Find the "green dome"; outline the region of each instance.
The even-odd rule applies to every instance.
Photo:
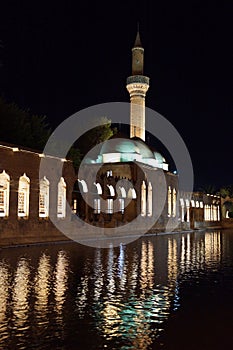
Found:
[[[100,154],[113,153],[129,153],[140,154],[140,150],[138,146],[133,140],[122,138],[113,138],[104,142],[102,148],[101,146]]]

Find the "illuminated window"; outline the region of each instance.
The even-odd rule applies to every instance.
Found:
[[[107,171],[107,177],[112,177],[112,170],[108,170],[110,171]]]
[[[136,199],[137,197],[136,192],[134,188],[130,188],[128,192],[128,198],[132,199]]]
[[[170,185],[168,188],[168,200],[167,198],[168,204],[168,217],[171,217],[172,213],[172,193]]]
[[[7,217],[9,214],[9,204],[10,186],[10,178],[8,174],[4,170],[0,175],[0,217]]]
[[[152,186],[151,182],[149,182],[148,187],[148,192],[147,207],[147,214],[150,218],[152,215],[152,205],[153,207],[152,203],[153,201],[152,192]]]
[[[200,206],[198,201],[196,201],[196,208],[199,208]]]
[[[48,218],[49,214],[49,182],[47,178],[45,176],[44,178],[40,180],[39,199],[39,217],[41,217]]]
[[[146,185],[144,180],[141,186],[141,216],[146,216]]]
[[[120,198],[118,199],[119,203],[119,210],[123,215],[125,207],[124,205],[125,201],[124,198]]]
[[[82,188],[81,190],[83,193],[87,193],[88,192],[88,188],[86,183],[85,180],[79,180],[78,178],[78,182],[81,184]]]
[[[94,201],[94,213],[96,214],[100,214],[101,210],[101,205],[100,198],[95,198]]]
[[[177,198],[176,189],[174,188],[172,192],[172,216],[175,217],[176,217],[176,210]]]
[[[64,218],[66,214],[66,184],[63,177],[62,176],[58,184],[58,193],[57,210],[57,217],[62,218]]]
[[[193,200],[191,200],[191,206],[194,207],[195,207],[195,201]]]
[[[203,202],[200,202],[200,208],[203,208]]]
[[[97,189],[97,193],[100,195],[102,195],[102,188],[100,184],[101,183],[94,183],[94,185],[95,185]]]
[[[107,185],[108,189],[109,187],[110,196],[114,197],[115,195],[115,191],[112,185]]]
[[[113,199],[111,198],[109,199],[107,199],[107,212],[108,214],[112,214],[113,212]]]
[[[18,217],[28,217],[29,215],[29,201],[30,183],[30,179],[26,176],[25,172],[24,175],[20,177],[19,181],[18,194]]]
[[[181,213],[181,222],[182,222],[186,221],[184,219],[185,214],[184,211],[184,206],[185,202],[184,204],[184,199],[180,198]]]

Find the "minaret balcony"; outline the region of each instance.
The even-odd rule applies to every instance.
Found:
[[[129,76],[127,79],[127,85],[131,84],[135,84],[136,83],[149,85],[149,77],[148,77],[141,75],[132,75],[134,76]]]

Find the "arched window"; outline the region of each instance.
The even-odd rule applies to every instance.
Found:
[[[100,195],[102,195],[102,188],[100,184],[101,183],[94,183],[94,185],[95,185],[97,189],[97,193]]]
[[[79,180],[78,178],[78,182],[81,183],[82,187],[82,191],[83,193],[87,193],[88,191],[88,189],[87,184],[85,180]]]
[[[107,212],[108,214],[112,214],[113,212],[113,198],[109,198],[108,200],[107,198]]]
[[[170,185],[168,188],[168,200],[167,198],[168,204],[168,217],[171,217],[172,213],[172,193]]]
[[[115,196],[115,191],[113,186],[111,185],[107,185],[108,189],[109,187],[110,196],[113,197]]]
[[[94,213],[96,214],[100,214],[101,210],[101,205],[100,198],[94,198]]]
[[[125,210],[125,205],[126,191],[124,187],[120,186],[119,188],[118,195],[119,198],[118,199],[119,211],[123,214]]]
[[[175,217],[176,217],[176,211],[177,199],[177,195],[176,190],[177,189],[173,188],[172,195],[172,216]]]
[[[57,211],[57,217],[62,218],[64,218],[66,214],[66,185],[65,181],[63,177],[62,176],[58,184],[58,194]]]
[[[131,199],[136,199],[137,197],[137,196],[136,192],[134,188],[130,188],[128,191],[128,198]]]
[[[26,176],[25,172],[24,175],[19,178],[18,197],[18,217],[28,217],[29,215],[29,202],[30,184],[30,179]]]
[[[9,216],[9,205],[10,187],[10,177],[3,169],[3,171],[0,175],[0,217],[5,217]]]
[[[145,216],[146,214],[146,186],[145,181],[143,181],[141,187],[141,216]]]
[[[184,208],[184,199],[182,198],[180,198],[180,202],[181,212],[181,222],[184,222],[184,215],[185,217]]]
[[[39,217],[41,217],[48,218],[49,214],[49,183],[48,179],[44,176],[44,178],[40,180],[39,193]]]
[[[151,182],[149,182],[148,187],[148,191],[147,206],[147,214],[150,218],[152,216],[152,212],[153,208],[151,207],[153,207],[152,203],[153,199],[152,194],[152,186]]]
[[[101,210],[101,199],[99,198],[94,198],[93,203],[94,209],[94,213],[96,214],[100,214]],[[94,184],[96,187],[97,193],[98,195],[102,195],[102,188],[100,183],[94,183]]]

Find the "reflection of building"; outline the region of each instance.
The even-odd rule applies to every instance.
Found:
[[[219,198],[204,195],[200,193],[191,194],[180,192],[178,186],[178,176],[170,172],[165,159],[159,152],[152,151],[145,142],[145,98],[149,85],[149,78],[143,75],[144,51],[138,32],[132,52],[132,74],[127,80],[127,89],[130,95],[130,138],[122,135],[117,135],[103,145],[94,159],[87,159],[78,178],[75,173],[71,162],[54,157],[50,157],[52,171],[56,172],[57,163],[64,162],[63,175],[57,184],[47,175],[40,179],[38,177],[40,161],[46,155],[10,145],[0,145],[0,220],[1,244],[10,244],[65,239],[52,224],[49,219],[52,213],[60,220],[67,216],[66,199],[72,205],[73,213],[95,226],[108,227],[115,227],[131,221],[139,216],[143,219],[142,224],[155,223],[153,230],[162,230],[166,227],[178,227],[184,229],[203,227],[203,223],[217,223],[220,219]],[[56,202],[51,202],[50,197],[51,192],[56,193]]]

